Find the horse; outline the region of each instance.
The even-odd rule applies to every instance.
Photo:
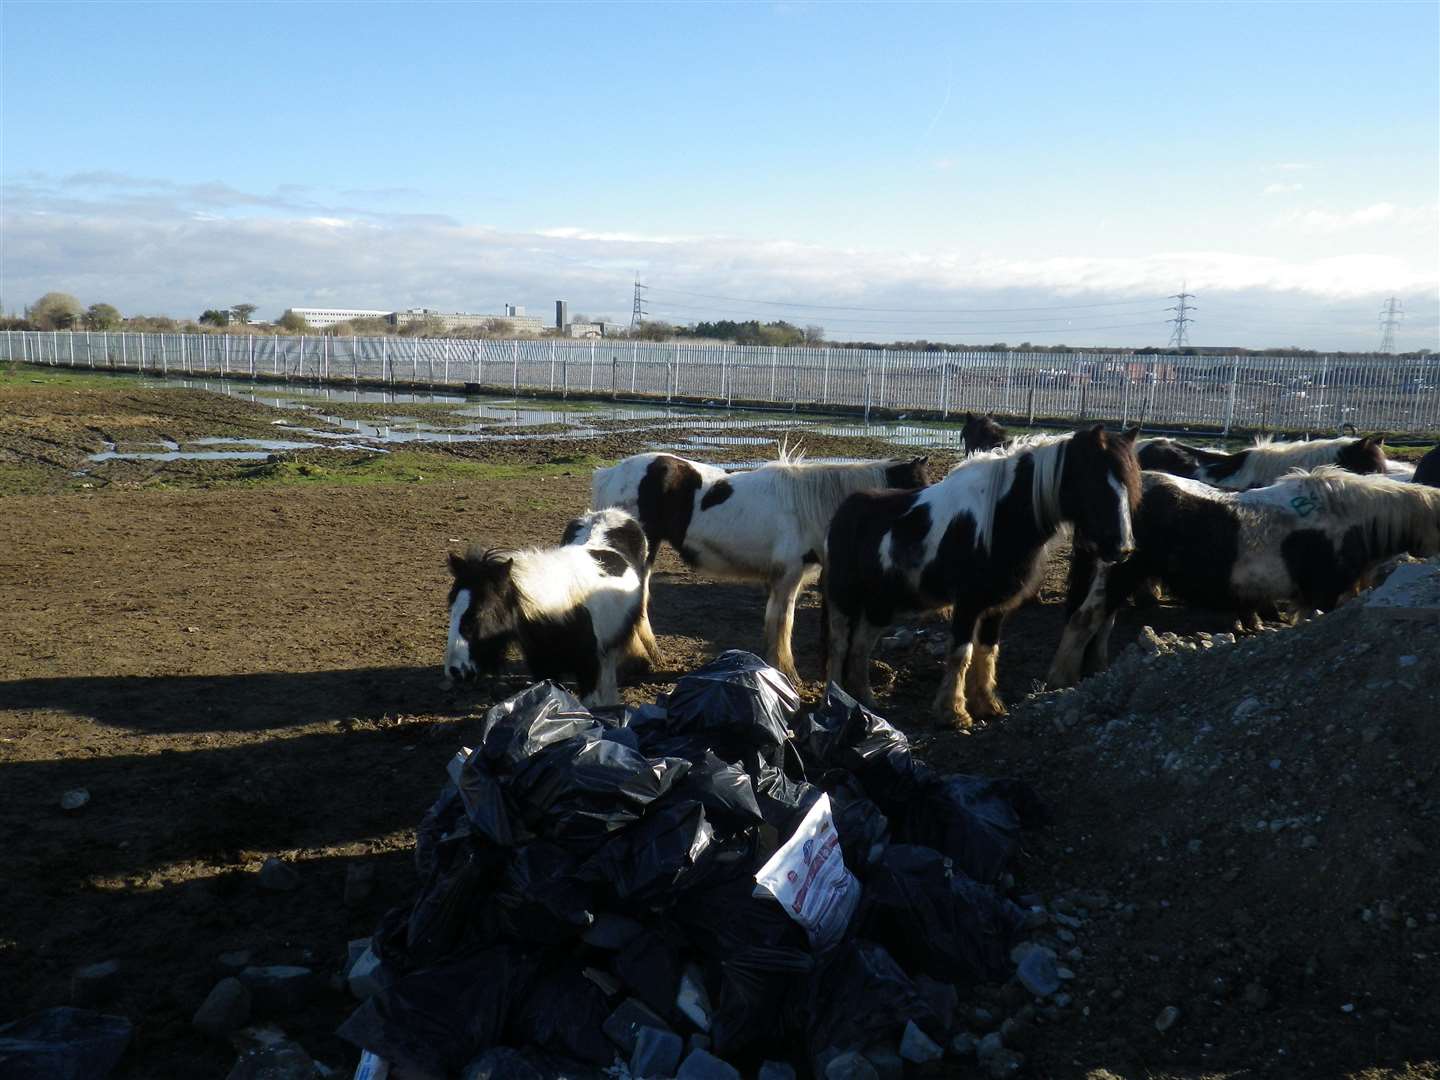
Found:
[[[1335,465],[1357,474],[1385,474],[1387,470],[1382,437],[1364,436],[1277,443],[1266,437],[1259,437],[1251,447],[1233,452],[1216,451],[1164,438],[1142,440],[1136,448],[1142,470],[1165,472],[1231,491],[1240,491],[1272,484],[1293,469],[1310,469],[1325,465]]]
[[[1049,549],[1064,525],[1073,525],[1076,545],[1094,549],[1100,559],[1116,560],[1132,548],[1130,516],[1139,499],[1139,472],[1130,435],[1110,435],[1098,424],[1061,436],[1030,436],[964,462],[940,482],[919,491],[868,492],[850,496],[837,511],[828,533],[823,581],[822,647],[829,679],[873,707],[868,668],[873,645],[897,615],[951,608],[952,646],[934,709],[959,729],[1006,712],[995,693],[995,669],[1004,618],[1038,590]]]
[[[990,415],[976,417],[972,412],[966,411],[962,437],[965,447],[965,458],[973,453],[997,449],[1003,445],[1005,438],[1005,431]]]
[[[1435,487],[1440,487],[1440,444],[1425,454],[1417,465],[1410,479],[1415,483]]]
[[[1307,610],[1328,611],[1365,582],[1370,571],[1386,559],[1404,552],[1424,556],[1440,552],[1440,490],[1387,477],[1358,476],[1334,465],[1293,472],[1273,485],[1236,493],[1162,473],[1144,472],[1142,501],[1134,523],[1136,550],[1127,560],[1108,567],[1083,558],[1090,568],[1072,573],[1072,588],[1090,572],[1090,591],[1070,616],[1046,681],[1053,687],[1063,686],[1104,667],[1109,634],[1118,609],[1141,583],[1158,578],[1172,595],[1198,607],[1230,607],[1245,611],[1288,604]]]
[[[464,555],[448,554],[452,583],[447,601],[450,619],[445,668],[448,679],[467,679],[500,672],[510,641],[517,641],[533,679],[560,678],[573,673],[582,701],[595,705],[618,703],[618,663],[644,645],[637,631],[643,612],[642,580],[649,548],[637,521],[617,509],[589,513],[571,522],[564,534],[572,540],[558,547],[505,550],[470,547]]]
[[[622,508],[637,516],[650,549],[642,584],[642,621],[648,633],[649,574],[662,542],[669,543],[689,566],[716,577],[765,582],[768,586],[765,626],[766,659],[793,681],[799,682],[792,651],[794,607],[799,591],[819,575],[826,530],[836,508],[851,493],[872,488],[917,488],[925,485],[927,457],[842,464],[808,462],[782,445],[779,459],[748,471],[728,473],[717,467],[664,453],[642,453],[595,471],[592,480],[592,506]]]

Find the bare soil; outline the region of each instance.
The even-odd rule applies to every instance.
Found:
[[[446,550],[471,539],[549,542],[588,500],[589,466],[565,462],[643,450],[645,435],[620,431],[599,440],[455,445],[430,452],[503,468],[467,479],[355,485],[230,484],[238,467],[161,468],[96,487],[0,498],[0,834],[6,838],[5,917],[0,925],[0,1021],[69,1000],[75,967],[114,958],[124,967],[118,996],[105,1005],[138,1027],[119,1077],[224,1076],[235,1052],[190,1028],[190,1016],[225,970],[220,954],[245,949],[257,964],[303,963],[327,976],[339,970],[348,940],[369,935],[381,913],[413,893],[412,832],[443,780],[445,763],[492,699],[486,692],[441,689]],[[1302,627],[1194,652],[1175,642],[1119,658],[1114,672],[1071,693],[1029,699],[1060,637],[1063,566],[1057,558],[1040,597],[1007,625],[999,688],[1013,715],[972,736],[933,728],[925,711],[940,674],[925,637],[876,661],[883,713],[913,736],[922,755],[941,767],[1025,777],[1054,805],[1055,824],[1029,837],[1014,890],[1080,912],[1072,1006],[1036,1031],[1027,1052],[1032,1075],[1050,1077],[1433,1077],[1440,1054],[1436,805],[1439,630],[1373,626],[1354,607]],[[57,478],[117,431],[182,437],[264,428],[272,411],[199,393],[124,389],[0,396],[0,463],[53,460]],[[665,554],[652,602],[665,668],[625,694],[649,702],[680,674],[727,647],[761,649],[761,590],[700,580]],[[282,1025],[321,1062],[351,1069],[357,1055],[332,1032],[354,1003],[329,989]],[[1183,635],[1230,630],[1233,615],[1164,607],[1122,612],[1116,650],[1146,626]],[[817,676],[818,606],[808,595],[796,620],[800,671]],[[301,876],[295,892],[262,892],[256,872],[269,855],[290,860]],[[346,867],[360,861],[377,867],[376,895],[353,907],[342,902]],[[91,802],[73,815],[59,809],[62,792],[85,787]],[[1007,1005],[1007,990],[977,988],[973,1003]],[[1183,1015],[1164,1035],[1153,1020],[1169,1004]],[[850,453],[898,452],[849,442]]]

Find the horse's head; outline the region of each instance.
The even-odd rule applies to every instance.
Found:
[[[1350,472],[1360,474],[1385,474],[1387,470],[1383,436],[1368,435],[1341,447],[1336,456],[1336,464]]]
[[[1070,439],[1065,458],[1059,499],[1064,516],[1075,524],[1075,544],[1096,553],[1103,561],[1114,562],[1134,550],[1132,521],[1140,500],[1139,467],[1134,450],[1134,431],[1112,436],[1097,424],[1079,430]]]
[[[446,678],[471,680],[481,674],[496,672],[501,666],[516,623],[516,606],[512,579],[513,557],[501,552],[472,549],[462,556],[450,552],[449,565],[453,580],[448,599],[450,618],[445,664]]]
[[[885,484],[887,488],[908,490],[927,486],[929,482],[927,472],[928,455],[908,460],[893,459],[886,463]]]
[[[1139,450],[1137,456],[1140,468],[1146,470],[1163,472],[1188,478],[1195,478],[1197,471],[1197,463],[1194,455],[1180,444],[1169,438],[1154,438],[1146,441]],[[1133,442],[1134,434],[1139,428],[1131,428],[1126,433]]]
[[[993,450],[1004,444],[1005,431],[994,419],[987,415],[978,417],[967,411],[965,423],[962,429],[962,438],[966,448],[966,455],[975,452]]]

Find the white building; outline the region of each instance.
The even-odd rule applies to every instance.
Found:
[[[386,318],[392,314],[390,311],[365,309],[333,309],[294,307],[287,309],[286,314],[294,313],[304,319],[309,326],[317,328],[326,328],[356,319],[365,318]]]

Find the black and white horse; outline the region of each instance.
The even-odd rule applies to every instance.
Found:
[[[500,672],[510,641],[517,641],[533,679],[575,677],[577,690],[588,705],[618,703],[618,663],[647,646],[636,631],[644,611],[642,583],[648,549],[640,524],[619,509],[592,512],[570,523],[565,535],[572,541],[553,548],[532,548],[510,551],[471,547],[463,557],[451,552],[448,562],[453,579],[448,601],[450,620],[445,666],[447,677],[461,680]]]
[[[1354,475],[1334,465],[1295,473],[1270,486],[1236,493],[1162,473],[1144,472],[1142,501],[1134,523],[1136,550],[1127,560],[1110,567],[1078,555],[1072,585],[1089,575],[1090,591],[1071,615],[1047,679],[1051,686],[1064,686],[1103,667],[1116,611],[1142,584],[1158,578],[1175,597],[1195,606],[1248,611],[1287,603],[1302,609],[1328,611],[1360,585],[1375,565],[1397,554],[1431,555],[1440,550],[1440,491],[1386,477]]]
[[[643,528],[652,565],[662,541],[671,544],[689,566],[716,577],[766,582],[769,589],[765,620],[767,660],[793,680],[798,681],[792,650],[794,607],[801,588],[818,577],[827,526],[837,507],[853,492],[878,488],[916,488],[926,484],[926,458],[839,464],[805,462],[782,448],[780,459],[753,470],[728,474],[718,467],[662,453],[641,453],[594,472],[591,503],[597,507],[618,506],[636,515]],[[648,575],[646,571],[642,620],[648,632]]]
[[[898,615],[952,607],[952,646],[934,708],[958,727],[1005,712],[994,691],[1000,631],[1007,615],[1037,591],[1052,541],[1066,524],[1074,525],[1076,545],[1094,549],[1100,559],[1115,560],[1131,549],[1131,512],[1139,497],[1139,473],[1130,436],[1109,435],[1097,424],[1069,435],[1025,438],[1000,451],[973,457],[952,470],[941,482],[917,492],[870,492],[852,496],[838,509],[828,535],[824,581],[827,678],[872,705],[868,668],[874,643]]]
[[[1361,438],[1337,438],[1277,443],[1267,438],[1257,439],[1252,447],[1232,452],[1216,451],[1164,438],[1143,439],[1137,446],[1137,456],[1142,470],[1165,472],[1231,491],[1240,491],[1272,484],[1292,470],[1334,465],[1357,474],[1386,474],[1387,468],[1382,437],[1368,436]]]
[[[1440,487],[1440,445],[1437,445],[1424,455],[1416,467],[1410,479],[1416,483],[1433,487]]]
[[[967,458],[973,453],[998,449],[1003,445],[1006,435],[1005,430],[989,415],[977,416],[968,410],[965,415],[965,421],[962,431],[962,438],[965,448],[965,454]]]

